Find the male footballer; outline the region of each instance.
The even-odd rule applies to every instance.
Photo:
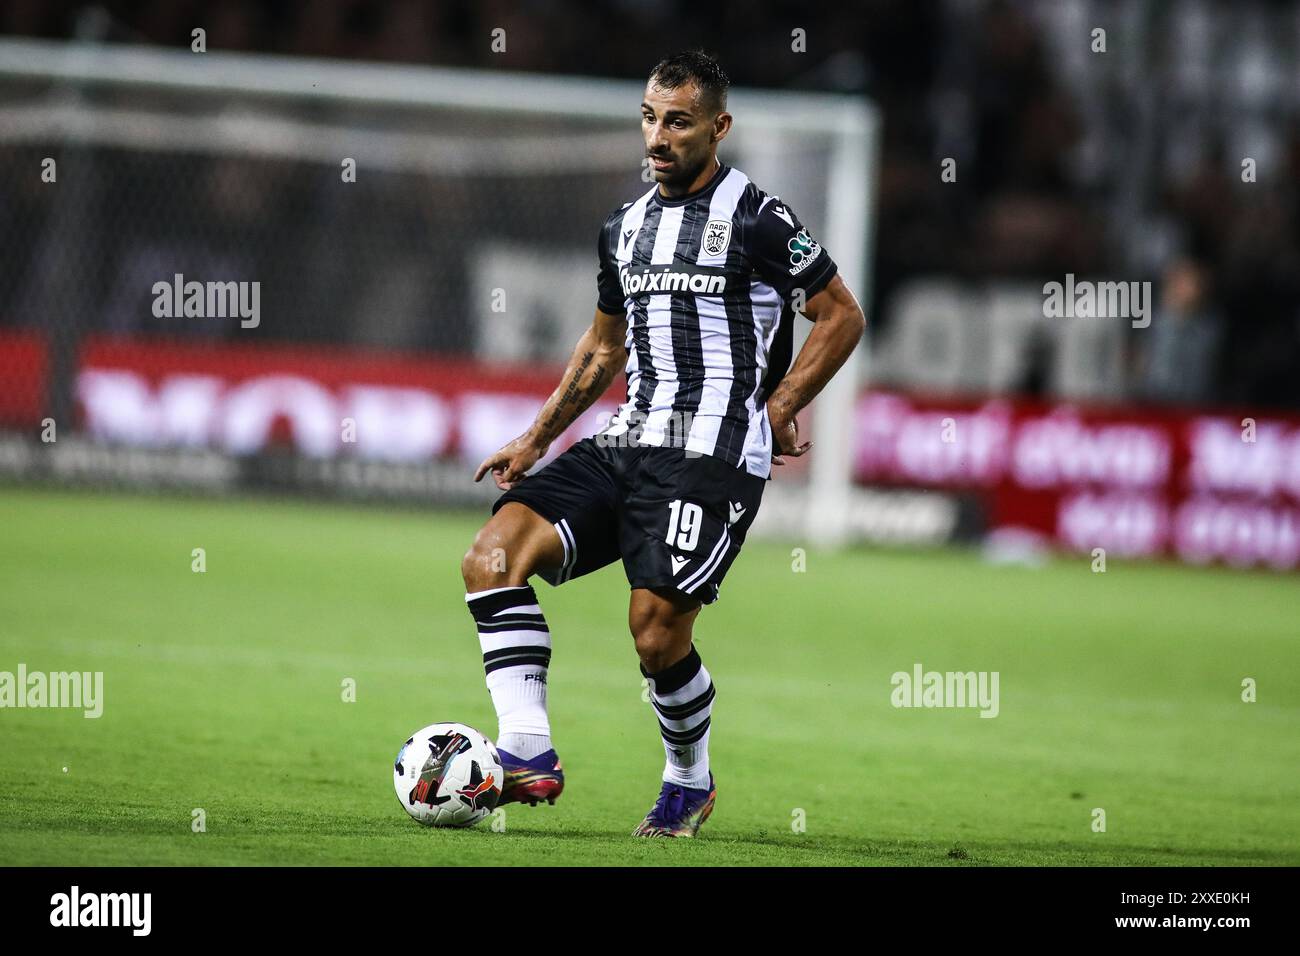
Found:
[[[691,51],[662,60],[651,72],[640,108],[645,149],[656,185],[609,215],[600,231],[596,308],[592,325],[578,341],[561,381],[528,430],[480,463],[474,480],[490,472],[503,492],[462,563],[466,600],[477,627],[490,693],[499,719],[498,750],[506,774],[500,803],[554,801],[564,787],[562,767],[551,740],[546,702],[551,636],[530,579],[536,573],[554,587],[621,559],[630,587],[629,625],[657,715],[666,757],[660,794],[634,836],[693,837],[714,808],[716,790],[707,755],[715,687],[691,640],[700,607],[714,601],[755,517],[774,461],[805,455],[812,443],[799,441],[796,417],[841,367],[863,335],[865,316],[832,260],[787,205],[717,159],[717,149],[734,122],[727,110],[728,77],[710,56]],[[605,391],[621,367],[626,372],[627,398],[605,429],[581,440],[533,475],[528,473],[562,432]],[[812,328],[792,366],[792,326],[799,307]],[[494,557],[498,548],[510,557],[503,571]]]

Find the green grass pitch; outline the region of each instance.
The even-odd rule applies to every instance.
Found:
[[[262,500],[208,501],[9,489],[0,493],[0,669],[103,671],[105,708],[97,721],[72,710],[0,709],[0,856],[7,865],[188,864],[1219,865],[1300,863],[1300,586],[1292,576],[1110,561],[1106,574],[1091,573],[1089,558],[1061,559],[1039,569],[990,566],[968,551],[808,553],[805,573],[793,572],[790,546],[752,540],[697,625],[698,647],[718,686],[710,751],[719,787],[717,810],[696,841],[639,841],[627,835],[654,800],[664,757],[626,626],[627,584],[618,565],[556,589],[536,583],[555,640],[549,692],[554,732],[568,784],[556,807],[506,807],[505,830],[427,831],[406,818],[391,789],[391,762],[408,733],[433,720],[463,720],[494,737],[496,728],[457,568],[480,518],[471,515]],[[926,669],[1000,672],[1000,715],[982,720],[974,710],[893,708],[889,676],[919,661]],[[1258,680],[1258,702],[1241,701],[1242,678]],[[192,548],[206,549],[206,573],[191,571]],[[193,809],[204,809],[207,832],[192,832]],[[1105,809],[1106,832],[1093,832],[1093,808]],[[356,702],[343,702],[344,679],[356,680]]]

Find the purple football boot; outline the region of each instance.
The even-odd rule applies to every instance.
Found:
[[[523,760],[498,747],[497,751],[505,776],[498,806],[513,802],[520,802],[534,806],[542,800],[552,805],[563,790],[564,778],[560,761],[555,750],[551,749],[530,760]]]
[[[653,808],[633,832],[633,836],[648,837],[694,837],[714,808],[716,796],[716,787],[711,773],[707,789],[690,788],[667,782],[663,783],[660,794]]]

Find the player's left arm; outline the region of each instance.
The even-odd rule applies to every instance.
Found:
[[[799,443],[796,414],[811,402],[843,365],[860,341],[865,329],[865,316],[854,295],[840,275],[836,274],[820,291],[807,300],[804,315],[814,323],[792,366],[766,402],[773,438],[774,463],[783,464],[779,455],[802,456],[811,448],[812,442]]]
[[[794,363],[765,402],[773,433],[773,463],[783,464],[780,455],[803,456],[811,446],[811,442],[799,443],[796,414],[810,403],[845,362],[862,337],[866,321],[859,304],[843,280],[828,252],[815,240],[791,207],[777,197],[758,193],[754,214],[743,218],[744,247],[756,273],[786,301],[795,303],[795,308],[814,324]]]

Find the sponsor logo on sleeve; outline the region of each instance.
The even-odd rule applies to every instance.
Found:
[[[817,259],[822,250],[819,244],[809,236],[807,231],[801,229],[795,236],[790,239],[787,245],[790,255],[791,268],[787,271],[793,276],[800,274]]]

